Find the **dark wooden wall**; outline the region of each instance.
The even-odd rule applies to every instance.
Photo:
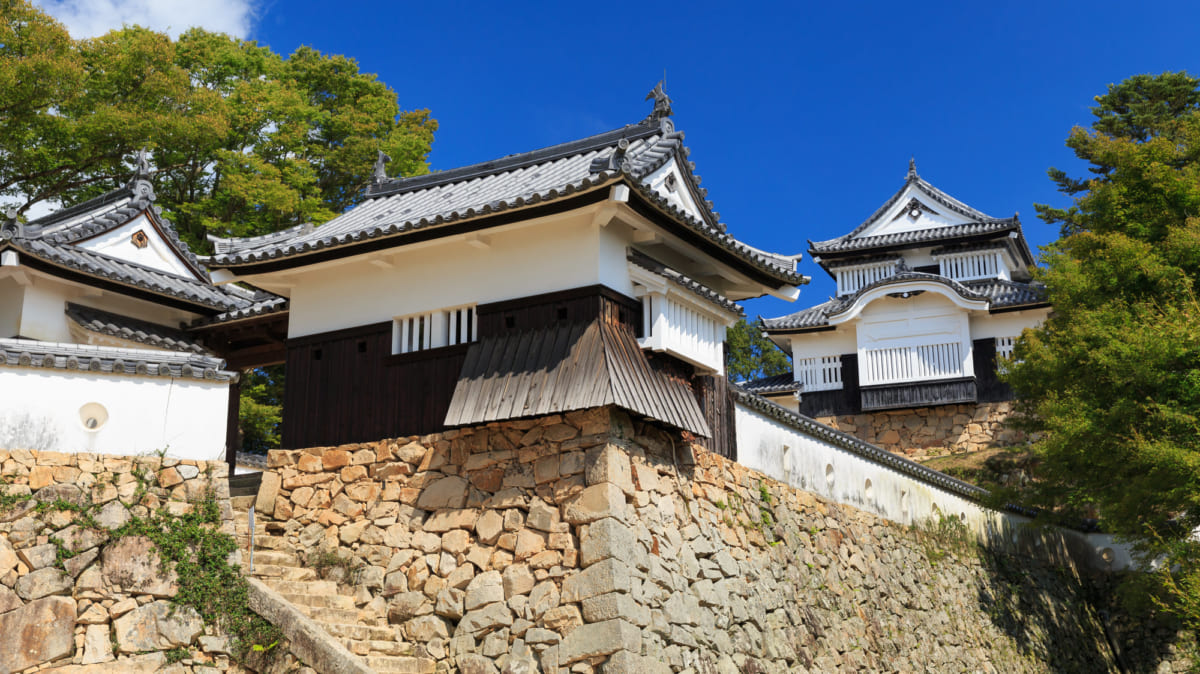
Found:
[[[1014,396],[1009,385],[1001,381],[996,371],[997,364],[996,345],[995,337],[973,341],[973,362],[976,376],[978,397],[978,402],[999,402],[1012,400]]]
[[[323,446],[434,432],[445,430],[444,421],[469,345],[461,345],[392,356],[392,322],[385,322],[288,340],[282,442],[284,448]],[[586,323],[597,319],[630,326],[637,335],[642,327],[641,303],[603,286],[587,287],[477,306],[479,338],[484,338],[561,323]],[[704,442],[713,450],[731,458],[734,451],[732,394],[726,386],[703,383],[690,365],[662,354],[648,354],[654,370],[685,383],[695,395],[716,438]]]
[[[857,358],[857,354],[842,354],[841,359],[843,389],[837,390],[802,393],[799,409],[800,413],[812,417],[856,414],[862,412]]]
[[[463,345],[399,355],[391,355],[392,323],[388,322],[289,340],[284,401],[282,444],[286,449],[368,441],[440,430],[467,348]]]
[[[700,376],[693,379],[694,390],[702,412],[712,432],[712,438],[701,439],[701,444],[711,451],[732,460],[737,460],[735,416],[735,403],[732,389],[724,376]]]

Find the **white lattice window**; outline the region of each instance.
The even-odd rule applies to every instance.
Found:
[[[961,344],[956,343],[905,346],[863,351],[860,361],[860,382],[865,386],[961,377],[966,375],[962,358]]]
[[[393,353],[398,354],[408,353],[435,348],[471,343],[478,340],[478,320],[475,305],[462,306],[409,315],[395,319],[393,326]]]
[[[796,381],[801,385],[801,392],[810,392],[826,390],[838,390],[843,388],[840,356],[826,356],[800,359],[795,359],[794,368]]]
[[[852,294],[863,288],[895,274],[896,262],[887,262],[878,264],[862,265],[840,268],[835,270],[839,296]]]
[[[1013,359],[1014,349],[1017,337],[996,337],[996,349],[997,371],[1002,373],[1006,372],[1008,363]]]
[[[941,255],[936,258],[939,264],[939,274],[958,281],[978,279],[997,278],[1008,278],[1008,271],[1003,259],[1001,251],[994,250]]]

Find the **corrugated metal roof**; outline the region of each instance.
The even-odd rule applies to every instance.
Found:
[[[104,335],[141,343],[159,348],[177,351],[188,351],[199,354],[209,354],[208,350],[184,332],[165,326],[68,302],[65,312],[68,318],[86,330]]]
[[[485,338],[470,346],[445,419],[447,426],[460,426],[514,418],[536,416],[613,405],[708,438],[710,430],[694,397],[684,384],[660,374],[651,367],[629,328],[597,320],[589,323],[573,323]]]

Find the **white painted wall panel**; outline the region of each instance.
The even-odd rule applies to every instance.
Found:
[[[839,503],[856,507],[902,525],[910,525],[943,516],[958,516],[977,536],[1006,544],[1023,546],[1034,551],[1051,540],[1045,530],[1031,526],[1028,518],[987,508],[974,501],[878,463],[824,440],[800,431],[739,403],[735,409],[738,462],[779,481]],[[1107,535],[1087,535],[1067,530],[1057,530],[1054,534],[1066,537],[1074,548],[1090,553],[1089,564],[1097,568],[1125,569],[1133,563],[1130,551]],[[1106,551],[1112,562],[1102,561]]]
[[[0,372],[0,447],[47,449],[70,452],[96,452],[123,455],[148,454],[166,449],[167,456],[190,459],[211,460],[223,457],[229,388],[228,382],[150,377],[125,377],[78,371],[2,368]],[[85,430],[79,411],[87,403],[100,403],[108,412],[108,421],[96,431]]]
[[[397,317],[453,306],[488,303],[601,283],[623,292],[631,292],[623,245],[617,234],[592,225],[590,213],[582,216],[543,219],[527,226],[482,234],[481,246],[466,245],[462,239],[452,238],[398,248],[388,259],[390,266],[381,267],[362,256],[295,275],[291,295],[290,338],[392,320]]]

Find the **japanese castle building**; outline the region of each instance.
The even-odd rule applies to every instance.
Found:
[[[670,99],[656,87],[652,113],[640,122],[563,144],[418,177],[388,178],[381,155],[374,182],[359,205],[320,227],[305,226],[251,239],[214,239],[216,254],[208,261],[217,282],[241,282],[289,298],[283,434],[284,447],[319,446],[438,431],[442,429],[612,405],[705,439],[712,450],[733,455],[732,396],[724,376],[724,331],[743,313],[737,301],[769,294],[794,300],[806,278],[797,272],[795,258],[763,252],[734,239],[713,209],[671,117]]]
[[[234,286],[213,286],[207,271],[156,207],[149,163],[143,151],[135,175],[123,187],[23,224],[11,212],[0,225],[0,447],[130,454],[162,452],[177,458],[212,460],[227,455],[229,433],[236,437],[238,369],[266,364],[279,356],[258,357],[282,346],[282,341],[265,345],[255,340],[239,344],[225,338],[242,318],[287,308],[279,297]],[[239,363],[226,361],[246,348],[252,359]]]
[[[1023,329],[1040,324],[1050,309],[1039,287],[1031,283],[1032,256],[1017,217],[994,218],[958,201],[920,177],[911,161],[904,185],[869,218],[846,235],[826,241],[810,241],[809,255],[837,281],[837,297],[787,316],[762,320],[762,328],[771,340],[793,356],[794,372],[750,383],[746,387],[790,408],[888,448],[912,454],[932,448],[971,449],[1014,439],[1012,433],[1001,429],[1012,392],[996,377],[997,359],[1011,356],[1014,342]]]

